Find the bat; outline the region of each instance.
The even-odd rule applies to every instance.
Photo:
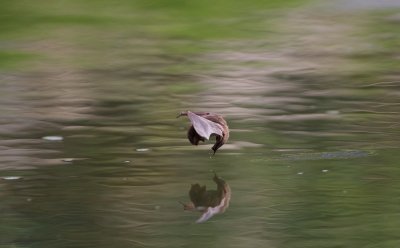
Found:
[[[194,112],[188,111],[180,113],[178,117],[187,115],[192,124],[188,131],[188,138],[192,145],[198,145],[199,141],[209,140],[212,136],[216,136],[216,141],[212,149],[215,153],[222,145],[226,143],[229,137],[229,129],[227,124],[223,117],[219,115],[213,113],[205,112]]]

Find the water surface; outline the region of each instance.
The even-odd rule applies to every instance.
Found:
[[[0,57],[0,247],[318,247],[399,247],[400,171],[399,166],[400,128],[399,33],[400,13],[396,1],[387,1],[378,8],[370,1],[354,1],[315,2],[291,0],[284,4],[270,1],[252,1],[254,5],[204,2],[194,3],[151,1],[121,1],[117,4],[100,1],[45,1],[41,4],[9,1],[2,3]],[[212,169],[232,186],[231,208],[202,225],[194,223],[200,214],[183,211],[179,201],[187,201],[190,185],[197,182],[213,188]],[[196,147],[190,145],[186,138],[189,120],[174,118],[182,110],[207,110],[223,114],[231,127],[231,139],[211,158],[210,143]]]

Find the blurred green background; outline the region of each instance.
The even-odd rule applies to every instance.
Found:
[[[0,5],[0,247],[303,247],[399,247],[400,172],[398,166],[400,141],[399,89],[400,5],[397,1],[348,0],[322,1],[310,0],[266,1],[138,1],[4,1]],[[227,181],[232,189],[231,205],[227,211],[200,225],[194,223],[200,214],[183,211],[178,201],[189,201],[187,193],[192,183],[206,184],[208,188],[214,188],[212,169]],[[195,147],[185,138],[189,120],[174,117],[183,110],[213,111],[226,117],[231,130],[230,140],[211,158],[211,142]]]

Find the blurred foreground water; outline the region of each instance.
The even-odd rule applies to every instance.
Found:
[[[400,4],[396,1],[316,1],[291,0],[284,3],[269,1],[253,1],[234,4],[228,1],[139,1],[103,1],[2,1],[0,11],[0,247],[293,247],[399,247],[400,160],[400,52]],[[209,110],[225,115],[231,130],[231,140],[210,159],[212,142],[195,148],[186,140],[187,120],[174,118],[182,110]],[[187,202],[190,184],[199,183],[212,187],[212,169],[224,178],[232,189],[230,208],[203,224],[194,224],[199,214],[183,211],[179,201]]]

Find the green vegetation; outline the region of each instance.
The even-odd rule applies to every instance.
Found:
[[[28,62],[38,58],[39,56],[34,54],[28,53],[17,52],[9,51],[0,51],[0,68],[9,69],[17,69],[21,66],[23,66],[24,65],[20,63],[22,62]]]
[[[39,51],[30,44],[35,44],[47,39],[56,44],[61,42],[74,47],[73,49],[86,49],[85,47],[97,47],[105,52],[119,39],[147,39],[156,42],[158,47],[177,54],[195,54],[206,49],[208,45],[190,41],[206,41],[222,39],[237,39],[265,34],[273,28],[270,21],[278,14],[280,9],[291,7],[305,1],[301,0],[277,1],[273,0],[229,1],[186,1],[182,0],[166,1],[161,0],[151,1],[144,0],[128,1],[58,1],[45,0],[37,1],[15,1],[5,0],[0,3],[0,36],[3,45],[11,47],[10,49],[17,51],[13,59],[10,53],[0,53],[0,61],[6,61],[11,59],[13,64],[32,57],[18,55],[20,47],[26,47],[32,53],[44,54],[50,51]],[[1,69],[9,62],[0,62]],[[79,63],[85,64],[84,59],[78,59]],[[66,63],[77,63],[71,60]]]

